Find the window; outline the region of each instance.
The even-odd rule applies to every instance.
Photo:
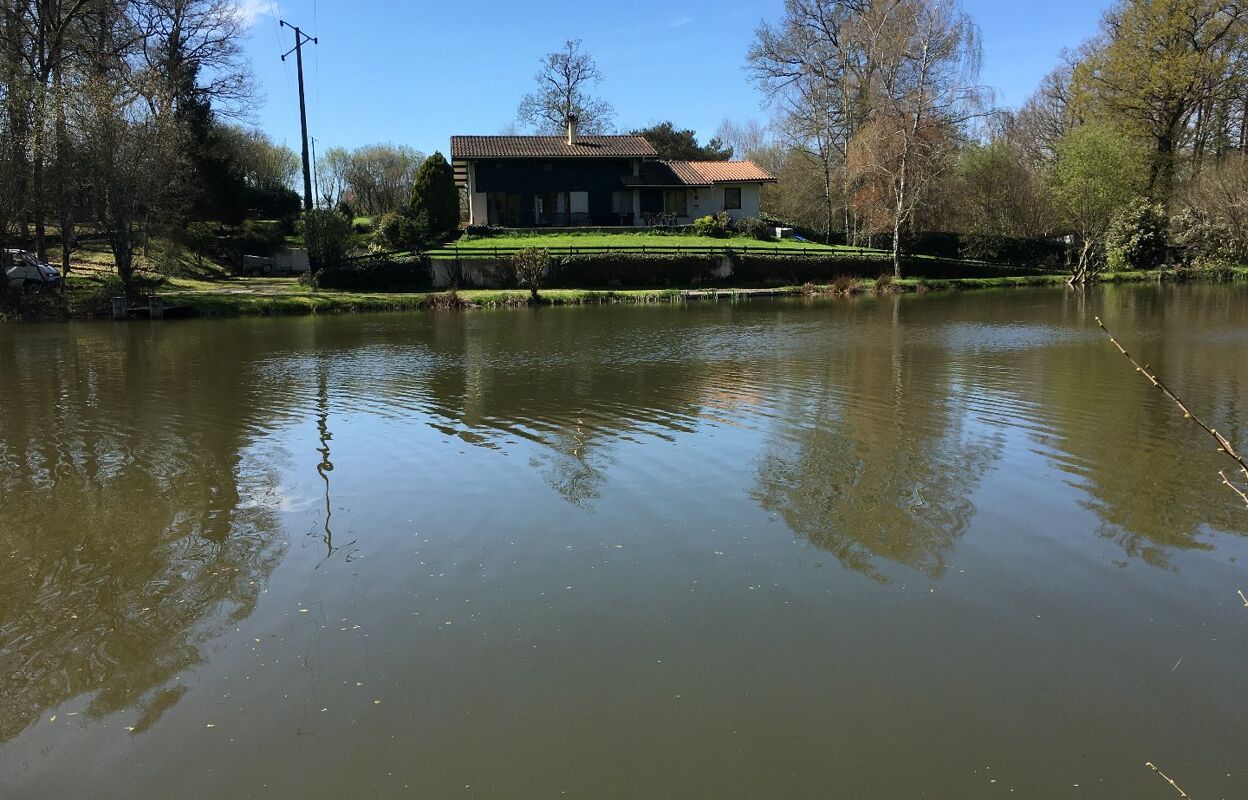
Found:
[[[741,187],[725,187],[724,192],[724,208],[732,210],[741,210]]]
[[[633,210],[632,191],[612,191],[612,214],[631,214]]]
[[[664,196],[664,209],[666,213],[673,214],[682,217],[687,216],[687,192],[683,189],[670,189],[665,191]]]

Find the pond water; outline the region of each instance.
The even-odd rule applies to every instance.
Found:
[[[1151,759],[1196,798],[1248,795],[1248,607],[1248,513],[1218,481],[1219,454],[1116,354],[1091,321],[1095,313],[1201,411],[1243,443],[1248,431],[1248,286],[1143,286],[820,300],[262,319],[0,326],[0,796],[131,798],[579,797],[1168,798],[1174,791],[1144,765]]]

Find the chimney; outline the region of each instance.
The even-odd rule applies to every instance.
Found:
[[[567,141],[569,146],[574,146],[577,142],[578,115],[574,114],[569,114],[566,119],[567,123]]]

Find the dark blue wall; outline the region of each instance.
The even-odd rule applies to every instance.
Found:
[[[535,216],[535,195],[540,193],[584,191],[588,193],[589,211],[593,224],[608,225],[618,224],[618,218],[612,214],[612,192],[625,190],[620,178],[634,174],[631,160],[581,159],[508,159],[494,161],[484,160],[476,162],[475,187],[477,192],[488,193],[496,192],[522,195],[522,225],[533,226]]]

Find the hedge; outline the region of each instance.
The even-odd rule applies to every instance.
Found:
[[[428,289],[431,284],[431,273],[428,265],[423,259],[393,260],[380,259],[373,261],[365,261],[317,271],[309,276],[308,283],[316,288],[321,288],[354,291],[407,291]]]

